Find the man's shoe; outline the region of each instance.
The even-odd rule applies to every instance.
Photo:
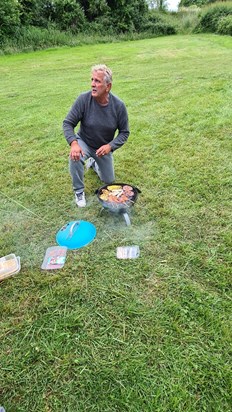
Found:
[[[93,166],[95,162],[94,158],[91,157],[87,159],[86,164],[86,170],[89,170],[92,166],[93,168]]]
[[[86,206],[85,193],[83,192],[81,193],[75,193],[75,201],[77,206],[80,207],[84,207]]]

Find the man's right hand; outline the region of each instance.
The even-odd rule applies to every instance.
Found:
[[[70,158],[70,159],[76,161],[80,160],[81,155],[84,156],[84,152],[83,151],[77,142],[78,141],[74,141],[71,143]]]

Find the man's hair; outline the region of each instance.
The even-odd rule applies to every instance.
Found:
[[[112,83],[112,70],[105,65],[103,64],[100,64],[93,66],[91,72],[92,74],[95,71],[99,71],[104,73],[104,80],[106,83],[107,84]]]

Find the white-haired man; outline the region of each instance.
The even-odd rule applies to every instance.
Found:
[[[79,95],[68,114],[63,122],[64,135],[70,147],[70,157],[69,162],[75,199],[77,206],[82,207],[86,206],[84,187],[84,164],[87,159],[87,168],[92,167],[104,183],[109,184],[113,182],[115,178],[112,153],[123,145],[127,141],[129,134],[128,116],[126,107],[123,101],[111,93],[112,81],[112,71],[105,65],[97,65],[92,67],[91,74],[91,90]],[[78,133],[75,135],[75,127],[80,123]]]

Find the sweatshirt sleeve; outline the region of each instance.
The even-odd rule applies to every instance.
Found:
[[[112,151],[114,151],[119,148],[126,142],[130,134],[129,127],[128,115],[127,110],[125,105],[122,101],[121,104],[120,108],[118,112],[118,133],[114,139],[109,143],[111,147]]]
[[[81,98],[81,96],[79,96],[74,103],[71,108],[69,112],[63,122],[63,129],[64,135],[69,145],[74,141],[77,140],[75,132],[75,128],[82,118],[83,107],[83,102]]]

